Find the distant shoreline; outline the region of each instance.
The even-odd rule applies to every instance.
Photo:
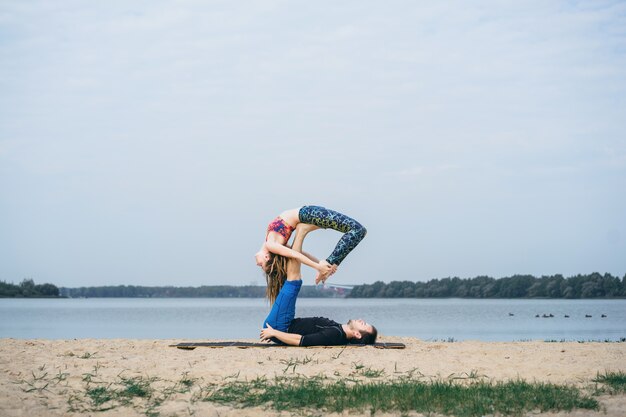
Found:
[[[425,299],[429,298],[438,299],[454,298],[467,299],[626,299],[626,275],[622,278],[606,273],[602,274],[595,272],[587,275],[580,274],[566,278],[559,274],[548,276],[516,275],[496,279],[488,276],[478,276],[474,278],[444,278],[425,281],[393,281],[386,283],[379,281],[372,284],[348,285],[330,284],[326,286],[303,285],[300,294],[301,298],[376,298]],[[17,285],[0,280],[0,298],[166,298],[265,298],[266,287],[257,285],[219,285],[191,287],[118,285],[69,288],[56,286],[48,283],[36,285],[31,278]]]
[[[0,299],[89,299],[94,298],[98,299],[111,298],[126,298],[149,299],[199,299],[203,298],[207,299],[218,298],[222,299],[227,298],[239,299],[243,298],[256,299],[262,299],[266,297],[262,296],[247,296],[231,295],[233,296],[221,295],[212,296],[210,295],[187,295],[175,296],[139,295],[135,296],[123,295],[93,296],[71,296],[62,295],[58,296],[0,296]],[[451,296],[441,297],[434,297],[348,297],[354,299],[406,299],[437,300],[536,300],[567,300],[571,301],[578,300],[624,300],[626,297],[599,297],[577,298],[551,297],[487,297],[483,298],[473,297],[455,297]],[[312,295],[300,296],[300,298],[349,298],[347,297],[322,295],[316,295]]]

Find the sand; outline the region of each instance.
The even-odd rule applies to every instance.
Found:
[[[481,377],[496,381],[521,378],[526,380],[574,384],[585,388],[600,371],[626,371],[626,343],[552,343],[540,341],[499,343],[470,341],[458,342],[427,342],[412,338],[382,337],[380,341],[406,343],[405,350],[384,350],[372,348],[285,348],[251,349],[227,348],[216,349],[198,348],[189,352],[167,346],[184,340],[130,340],[99,339],[43,340],[0,339],[0,416],[140,416],[155,412],[162,416],[286,416],[292,414],[265,408],[241,409],[197,400],[203,395],[200,387],[235,379],[252,379],[260,376],[293,375],[315,376],[321,374],[334,379],[348,377],[364,379],[363,370],[385,371],[377,379],[387,379],[411,373],[424,378],[456,378]],[[121,379],[136,377],[150,382],[163,398],[162,404],[155,405],[137,397],[131,404],[93,413],[93,405],[85,394],[88,387],[106,386]],[[599,413],[579,410],[570,415],[626,416],[626,395],[599,397],[603,410]],[[180,380],[194,380],[190,392],[168,392],[168,388],[181,387]]]

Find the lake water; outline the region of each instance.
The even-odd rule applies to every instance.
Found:
[[[352,318],[363,318],[377,327],[381,335],[410,336],[426,340],[438,340],[443,339],[496,341],[541,340],[618,340],[626,336],[626,300],[526,300],[410,299],[324,299],[307,298],[298,300],[297,317],[324,316],[343,323]],[[214,339],[246,339],[258,337],[262,322],[270,309],[263,299],[172,298],[149,299],[127,298],[91,298],[87,299],[0,299],[0,338],[34,338],[57,339],[85,338]],[[553,314],[554,318],[536,318],[535,314]]]

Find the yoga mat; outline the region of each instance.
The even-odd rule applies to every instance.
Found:
[[[269,348],[273,347],[288,348],[296,348],[299,346],[280,345],[272,343],[258,343],[246,342],[230,341],[228,342],[186,342],[169,345],[169,347],[175,347],[179,349],[192,350],[198,347],[218,348],[233,347],[244,349],[247,348]],[[405,345],[402,343],[384,343],[380,342],[370,345],[350,344],[346,345],[326,346],[311,346],[305,348],[356,348],[370,346],[381,349],[404,349]]]

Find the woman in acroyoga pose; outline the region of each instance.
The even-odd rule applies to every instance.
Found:
[[[270,303],[274,301],[285,279],[288,258],[292,258],[317,270],[316,283],[323,282],[333,273],[345,258],[359,243],[365,236],[367,231],[359,222],[341,213],[318,206],[305,206],[288,210],[283,212],[268,225],[266,236],[266,240],[255,256],[257,265],[261,267],[265,273],[268,287],[267,292]],[[287,246],[288,241],[294,229],[300,223],[313,225],[320,228],[337,230],[343,234],[330,256],[324,260],[318,260],[314,256],[296,251]]]

